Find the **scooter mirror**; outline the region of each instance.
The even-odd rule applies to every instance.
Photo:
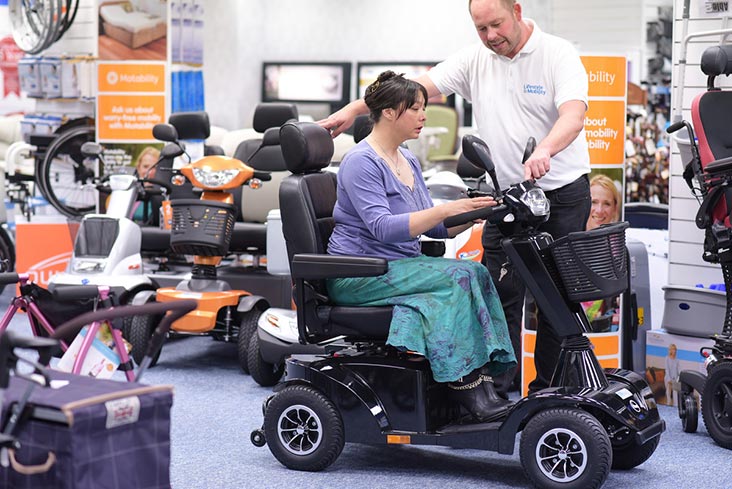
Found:
[[[529,137],[524,152],[522,159],[522,164],[524,164],[533,153],[535,151],[537,143],[535,138],[533,137]]]
[[[462,146],[463,153],[467,159],[475,165],[485,168],[491,178],[492,183],[495,191],[500,193],[500,187],[498,183],[495,171],[495,166],[492,159],[489,148],[485,142],[479,138],[473,135],[467,135],[463,137]]]
[[[483,168],[489,172],[495,168],[490,152],[490,150],[485,142],[479,138],[473,135],[467,135],[463,137],[462,147],[463,153],[470,162]]]
[[[161,151],[161,158],[174,158],[180,156],[185,153],[184,147],[182,143],[177,144],[174,143],[170,144],[166,144]]]
[[[102,146],[100,144],[93,142],[85,142],[81,147],[80,152],[86,157],[97,157],[102,154],[103,150]]]
[[[175,127],[169,124],[156,124],[153,128],[153,137],[158,140],[162,141],[171,142],[177,142],[178,136],[177,129],[176,131]]]

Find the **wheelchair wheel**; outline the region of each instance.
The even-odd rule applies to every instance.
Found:
[[[732,449],[732,362],[724,361],[711,368],[702,395],[702,413],[705,425],[710,435],[718,445],[728,449]]]
[[[264,418],[265,438],[272,454],[289,469],[305,471],[320,471],[332,464],[340,454],[345,442],[344,431],[341,416],[332,402],[318,390],[304,385],[293,385],[287,387],[275,395],[267,406]]]
[[[239,364],[244,373],[249,374],[250,372],[248,364],[248,348],[251,337],[255,334],[262,311],[254,309],[243,314],[241,320],[237,340],[238,358]]]
[[[599,488],[608,476],[612,462],[613,452],[607,432],[595,417],[582,410],[567,408],[555,408],[540,412],[530,419],[522,433],[520,447],[520,459],[526,475],[536,487],[574,489]]]
[[[266,362],[262,357],[260,347],[259,336],[255,330],[250,339],[247,354],[248,355],[247,362],[249,372],[253,379],[261,386],[266,387],[270,387],[275,385],[283,375],[285,369],[284,364],[277,365]]]
[[[36,174],[41,192],[51,205],[61,213],[72,218],[79,217],[96,209],[97,192],[94,183],[97,176],[95,170],[98,160],[85,158],[80,151],[81,145],[86,142],[93,141],[95,137],[95,131],[93,127],[87,126],[73,128],[60,134],[49,146],[42,161],[37,165]]]
[[[628,434],[625,439],[613,440],[612,445],[613,455],[611,468],[615,470],[628,470],[636,467],[648,460],[655,451],[660,441],[660,437],[657,436],[643,444],[638,444],[632,435]]]
[[[679,417],[681,421],[683,431],[687,433],[696,433],[698,426],[698,406],[695,397],[691,394],[682,392],[680,395],[678,409]]]

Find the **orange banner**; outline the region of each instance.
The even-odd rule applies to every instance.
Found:
[[[156,124],[165,123],[165,95],[106,95],[100,94],[97,98],[97,137],[98,141],[121,140],[153,140],[152,133],[152,127]]]
[[[32,281],[45,287],[53,275],[64,271],[72,254],[72,240],[69,225],[65,223],[20,223],[16,224],[16,245],[17,255],[16,270],[20,273],[29,273]]]
[[[165,92],[165,65],[152,63],[98,63],[98,92]]]
[[[626,112],[624,100],[590,100],[588,109],[585,116],[585,132],[589,148],[591,164],[616,164],[621,165],[624,161],[624,132]]]
[[[588,94],[589,97],[625,97],[627,88],[626,73],[626,58],[621,56],[581,56],[581,60],[587,72],[589,81]]]

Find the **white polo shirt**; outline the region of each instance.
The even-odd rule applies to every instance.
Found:
[[[480,136],[489,146],[496,168],[497,177],[502,188],[523,180],[524,174],[521,159],[528,139],[531,135],[539,142],[549,133],[558,118],[558,107],[569,100],[581,100],[587,105],[588,82],[586,71],[575,48],[566,40],[545,33],[532,21],[525,19],[533,25],[533,32],[522,50],[513,59],[498,55],[479,42],[456,53],[429,71],[428,75],[437,88],[445,95],[456,93],[473,103],[473,112]],[[550,171],[538,181],[544,190],[552,190],[572,182],[590,170],[588,148],[584,130],[567,148],[552,157]]]

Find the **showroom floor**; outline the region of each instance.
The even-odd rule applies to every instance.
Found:
[[[261,405],[272,389],[259,386],[239,369],[234,345],[215,342],[208,337],[173,339],[165,344],[158,365],[147,372],[144,382],[150,384],[172,384],[176,390],[172,415],[172,458],[171,471],[172,487],[176,489],[313,488],[439,487],[443,489],[474,487],[485,489],[511,487],[530,487],[519,463],[518,450],[510,457],[489,452],[433,447],[402,446],[390,447],[347,444],[341,455],[331,467],[320,473],[293,472],[280,465],[266,447],[258,449],[249,442],[250,431],[261,426],[262,416]],[[658,449],[648,462],[627,472],[612,471],[603,487],[608,489],[690,487],[729,488],[730,451],[718,447],[707,434],[701,421],[699,433],[684,434],[674,408],[661,406],[660,411],[668,425]],[[28,331],[24,316],[18,316],[10,326],[17,331]],[[9,287],[0,297],[0,307],[6,307],[13,291]],[[114,378],[123,379],[118,371]]]

